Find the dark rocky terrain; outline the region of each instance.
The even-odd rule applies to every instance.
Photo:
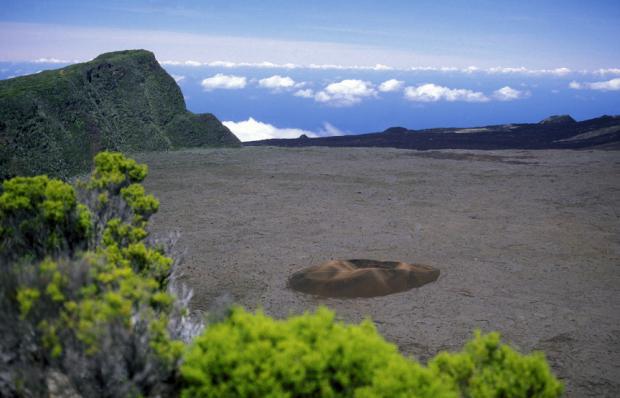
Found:
[[[335,147],[382,147],[425,150],[434,149],[468,149],[487,150],[510,149],[582,149],[586,148],[615,149],[620,148],[620,116],[606,116],[578,122],[568,115],[550,116],[539,123],[497,125],[468,128],[441,128],[418,130],[411,130],[401,127],[393,127],[378,133],[330,137],[310,138],[304,135],[296,139],[275,139],[247,142],[243,145],[256,146],[260,145],[290,147],[320,146]]]
[[[176,82],[158,63],[152,53],[144,50],[131,50],[103,54],[89,62],[72,65],[61,69],[45,71],[36,74],[0,81],[0,179],[18,175],[30,175],[44,173],[56,176],[67,176],[87,169],[94,154],[103,149],[125,151],[148,150],[162,150],[183,147],[210,146],[239,146],[239,140],[212,114],[194,114],[187,111],[183,96]]]

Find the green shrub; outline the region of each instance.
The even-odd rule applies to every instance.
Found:
[[[535,353],[528,355],[521,355],[508,346],[501,344],[499,333],[493,333],[483,335],[477,330],[474,339],[467,343],[463,351],[459,353],[440,353],[430,361],[429,366],[436,373],[449,376],[454,387],[465,397],[479,398],[494,397],[507,397],[522,398],[531,397],[550,398],[560,396],[563,390],[562,386],[552,374],[542,353]]]
[[[85,249],[91,230],[91,216],[87,207],[77,202],[75,189],[70,185],[55,179],[50,179],[46,176],[18,177],[3,182],[0,197],[0,261],[9,262],[27,256],[34,260],[39,260],[48,255],[58,256],[62,254],[72,256],[76,251]]]
[[[85,396],[129,396],[171,393],[175,390],[178,366],[184,345],[180,338],[186,335],[187,298],[173,292],[169,286],[174,262],[165,246],[150,239],[146,228],[150,216],[157,211],[159,203],[152,195],[146,194],[140,183],[146,176],[147,168],[118,153],[102,152],[95,157],[95,169],[88,180],[77,184],[77,189],[62,181],[43,176],[14,178],[3,183],[0,199],[0,273],[0,336],[0,367],[11,369],[9,376],[0,376],[0,394],[46,396],[46,380],[52,371],[66,376],[75,389]]]
[[[305,314],[282,321],[274,320],[260,313],[252,315],[237,307],[227,320],[219,324],[213,325],[195,340],[180,370],[188,386],[182,392],[182,397],[361,397],[380,396],[449,397],[456,396],[427,370],[401,356],[395,346],[384,341],[369,320],[359,325],[346,325],[334,320],[334,314],[326,309],[319,309],[315,315]],[[415,394],[405,395],[400,385],[383,380],[387,368],[399,377],[406,376],[415,389]]]
[[[275,320],[260,313],[252,315],[237,307],[225,322],[211,326],[191,344],[181,369],[186,385],[182,392],[183,397],[405,397],[546,397],[558,397],[562,391],[561,384],[553,377],[543,357],[537,354],[523,356],[500,342],[498,333],[482,335],[478,332],[461,353],[441,353],[426,367],[399,354],[395,346],[384,341],[369,320],[357,325],[348,325],[335,321],[333,313],[323,307],[314,314],[306,314],[282,320]]]

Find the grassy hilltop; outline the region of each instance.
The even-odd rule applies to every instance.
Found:
[[[91,61],[27,76],[0,81],[0,179],[18,175],[31,175],[43,173],[56,176],[66,176],[88,169],[93,155],[104,149],[124,151],[145,150],[163,150],[181,147],[208,146],[239,146],[239,140],[211,114],[194,114],[186,110],[182,93],[174,80],[157,62],[152,52],[142,50],[129,50],[102,54]]]

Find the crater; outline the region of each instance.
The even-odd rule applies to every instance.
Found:
[[[349,260],[332,260],[322,264],[310,267],[295,273],[289,278],[288,284],[291,289],[305,293],[326,297],[354,298],[359,297],[371,297],[382,296],[402,292],[419,287],[434,281],[439,277],[440,271],[432,267],[425,265],[393,261],[384,261],[365,259],[353,259]]]

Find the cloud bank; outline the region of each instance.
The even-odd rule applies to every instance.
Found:
[[[230,121],[223,121],[222,123],[228,128],[243,142],[250,141],[277,138],[297,138],[301,135],[304,134],[310,137],[318,137],[315,133],[306,130],[294,128],[279,128],[267,123],[260,122],[251,117],[246,120],[238,122]]]
[[[42,57],[44,58],[39,58],[32,61],[34,63],[58,64],[67,64],[81,62],[77,60],[69,60],[54,58],[48,58]]]
[[[280,138],[287,138],[285,139],[297,138],[302,135],[312,138],[322,136],[339,136],[345,134],[340,130],[327,122],[323,123],[323,129],[316,132],[295,128],[279,128],[271,124],[258,121],[251,117],[246,120],[237,122],[231,121],[223,121],[222,123],[228,128],[243,142],[267,139]]]
[[[311,89],[305,89],[297,90],[293,95],[299,97],[313,99],[317,102],[333,106],[351,106],[359,103],[363,100],[369,98],[377,98],[379,91],[383,93],[401,91],[405,81],[394,79],[386,80],[376,86],[370,82],[356,79],[346,79],[328,85],[322,90],[316,92]],[[504,86],[488,95],[482,92],[459,88],[451,88],[431,83],[427,83],[417,86],[408,86],[404,88],[404,98],[413,102],[437,102],[441,101],[452,102],[466,102],[477,103],[488,102],[492,100],[501,101],[512,101],[529,97],[531,93],[527,91],[515,89],[509,86]]]
[[[494,91],[490,96],[482,92],[458,88],[451,88],[430,83],[417,86],[409,86],[404,89],[404,98],[413,102],[437,102],[441,101],[452,102],[464,102],[479,103],[488,102],[492,100],[503,101],[511,101],[529,97],[530,92],[519,90],[506,86]]]
[[[589,82],[581,82],[573,81],[569,83],[569,88],[580,90],[587,89],[591,90],[604,91],[616,91],[620,90],[620,78],[615,78],[607,81]]]
[[[492,75],[503,74],[537,76],[549,76],[564,77],[572,74],[587,75],[620,75],[620,68],[576,69],[561,67],[545,69],[538,69],[522,67],[486,67],[470,66],[466,67],[446,66],[415,66],[395,67],[382,64],[370,65],[324,64],[315,64],[277,63],[265,61],[261,62],[244,62],[216,61],[200,62],[192,60],[181,61],[171,60],[160,61],[161,65],[224,68],[232,69],[237,68],[282,69],[308,69],[333,70],[378,71],[425,72],[475,74],[488,74]],[[31,62],[44,62],[47,58],[42,58]],[[64,61],[68,63],[80,61]]]

